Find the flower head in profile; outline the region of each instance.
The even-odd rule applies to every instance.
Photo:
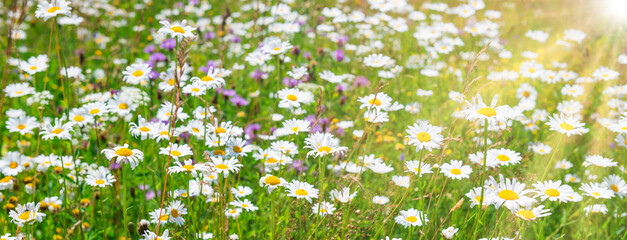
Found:
[[[576,118],[571,116],[567,116],[563,114],[555,114],[549,118],[549,120],[546,124],[550,126],[550,130],[558,131],[560,133],[565,135],[570,136],[574,134],[581,135],[588,132],[588,128],[584,128],[585,124],[580,122]]]
[[[429,222],[429,220],[426,215],[421,211],[411,208],[413,209],[405,210],[401,210],[398,216],[396,218],[395,216],[395,221],[399,224],[403,225],[405,228],[410,227],[418,226],[422,226],[428,222]]]
[[[486,105],[483,101],[479,93],[477,96],[472,98],[471,102],[466,101],[466,109],[460,111],[465,115],[467,120],[471,121],[482,120],[487,120],[491,124],[495,124],[499,122],[507,122],[507,120],[514,118],[517,114],[515,110],[510,107],[506,105],[500,106],[496,106],[498,99],[498,95],[494,96],[490,105],[491,106]]]
[[[339,140],[329,133],[323,133],[317,132],[310,135],[305,141],[307,145],[304,147],[312,150],[306,155],[317,157],[323,157],[329,154],[342,154],[349,149],[346,147],[340,146]]]
[[[54,124],[48,123],[45,124],[40,134],[44,140],[48,140],[56,138],[61,139],[70,140],[72,136],[71,137],[71,132],[73,132],[72,128],[73,124],[72,122],[63,123],[63,119],[55,119]]]
[[[179,23],[175,22],[170,22],[165,20],[159,21],[161,22],[159,23],[163,25],[158,31],[158,33],[162,34],[169,35],[173,38],[177,38],[180,40],[184,38],[192,38],[194,35],[193,31],[197,29],[186,24],[186,20],[184,20]]]

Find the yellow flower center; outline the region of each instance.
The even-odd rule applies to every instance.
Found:
[[[456,168],[454,169],[453,169],[450,171],[452,174],[457,175],[461,174],[461,170]]]
[[[46,11],[49,13],[55,13],[57,11],[61,10],[61,8],[56,6],[54,6],[50,8]]]
[[[525,219],[531,219],[535,218],[535,216],[533,212],[529,210],[519,210],[517,213]]]
[[[84,117],[81,116],[81,115],[77,115],[72,119],[77,122],[81,122],[84,121]]]
[[[498,196],[503,199],[508,200],[515,200],[519,199],[519,195],[515,192],[511,190],[507,190],[507,189],[499,192]]]
[[[16,127],[20,130],[22,130],[26,128],[26,125],[22,124],[20,124]]]
[[[567,130],[573,130],[574,128],[571,124],[565,123],[561,123],[560,126],[562,129]]]
[[[305,196],[309,195],[308,194],[308,192],[306,190],[302,189],[297,189],[295,192],[296,195]]]
[[[412,223],[416,222],[417,221],[419,220],[417,218],[413,216],[410,216],[406,218],[406,221]]]
[[[192,128],[192,131],[198,133],[200,132],[198,128]]]
[[[491,117],[496,115],[496,112],[494,108],[489,107],[485,107],[480,109],[476,112],[478,113],[488,117]]]
[[[151,129],[145,126],[143,126],[139,128],[140,131],[145,132],[149,132],[150,130]]]
[[[375,98],[376,99],[373,99],[369,101],[369,104],[374,105],[380,106],[382,104],[380,100]]]
[[[556,197],[560,195],[560,192],[558,190],[554,189],[547,189],[546,191],[545,189],[545,194],[551,197]]]
[[[602,195],[601,194],[597,192],[593,192],[592,194],[598,197],[598,196]]]
[[[137,70],[135,71],[131,74],[135,77],[139,77],[143,75],[144,73],[144,72],[140,70]]]
[[[242,148],[238,146],[234,146],[233,149],[233,151],[237,153],[241,153],[242,152]]]
[[[18,163],[16,162],[11,162],[9,166],[11,169],[14,169],[18,167]]]
[[[177,157],[183,154],[179,151],[175,150],[174,150],[170,152],[171,155]]]
[[[101,185],[105,183],[106,182],[102,179],[99,179],[95,181],[96,184]]]
[[[20,95],[24,92],[22,91],[16,91],[15,94]]]
[[[128,109],[129,105],[128,107],[128,104],[124,103],[120,103],[118,106],[118,108],[124,110]]]
[[[133,152],[128,148],[121,148],[115,151],[115,153],[116,155],[126,157],[133,155]]]
[[[326,152],[327,154],[331,152],[330,151],[333,149],[327,146],[324,146],[317,149],[319,150],[317,151],[322,152]]]
[[[184,168],[186,172],[191,172],[194,168],[194,166],[192,165],[185,165],[181,167]]]
[[[168,79],[168,83],[171,87],[172,86],[175,84],[175,79],[170,79],[169,81]]]
[[[530,68],[529,71],[530,73],[534,73],[536,70],[534,68]]]
[[[278,177],[274,176],[268,176],[264,181],[266,184],[274,186],[275,185],[277,185],[281,183],[280,179]]]
[[[293,101],[297,101],[298,99],[295,95],[291,94],[290,94],[286,96],[287,99]]]
[[[222,128],[223,127],[219,127],[215,129],[215,133],[217,134],[226,133],[226,129]]]
[[[194,92],[198,92],[201,90],[198,88],[193,88],[192,91]]]
[[[524,93],[523,91],[523,96],[525,97],[529,97],[530,96],[530,92],[529,91],[525,91]]]
[[[38,68],[36,66],[32,66],[28,69],[32,70],[36,70]]]
[[[18,216],[18,218],[24,221],[28,221],[31,217],[31,213],[30,211],[26,211],[24,212]]]
[[[497,159],[503,162],[509,161],[510,159],[508,156],[504,155],[499,155],[498,154]]]
[[[614,192],[618,192],[619,190],[618,186],[613,184],[613,185],[610,186],[610,187]]]
[[[205,76],[201,78],[201,81],[208,82],[208,81],[212,81],[215,79],[210,76]]]
[[[214,167],[218,169],[224,170],[228,169],[228,166],[224,164],[219,164]]]
[[[226,154],[223,150],[219,149],[214,150],[214,155],[224,155]]]
[[[173,26],[175,27],[171,27],[170,30],[171,30],[178,33],[185,33],[185,31],[182,27],[178,26]]]
[[[172,217],[177,218],[179,215],[179,211],[176,209],[172,209],[171,212]]]
[[[59,134],[64,130],[62,129],[53,129],[55,130],[51,131],[51,133],[55,134]]]
[[[421,142],[428,142],[432,139],[431,138],[430,134],[429,134],[425,132],[421,132],[417,134],[417,139]]]
[[[98,109],[93,109],[88,112],[93,115],[96,114],[100,113],[100,110]]]
[[[299,128],[300,127],[293,127],[291,130],[294,132],[298,132]]]
[[[169,216],[167,215],[161,215],[159,218],[160,221],[167,221],[169,218]]]
[[[278,51],[282,48],[274,48],[274,51]]]
[[[277,159],[273,158],[268,158],[266,162],[270,164],[276,163],[279,161]]]

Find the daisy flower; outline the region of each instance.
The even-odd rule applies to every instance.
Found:
[[[339,140],[332,135],[333,134],[327,133],[315,132],[305,139],[305,144],[308,144],[304,147],[312,150],[307,153],[307,156],[319,157],[323,157],[329,154],[333,154],[334,155],[338,154],[342,154],[348,150],[348,148],[338,145],[340,144]]]
[[[245,199],[243,200],[236,200],[230,203],[229,204],[233,206],[239,207],[247,211],[247,212],[251,211],[255,211],[258,210],[258,207],[254,206],[249,200]]]
[[[17,116],[19,117],[12,118],[12,117],[7,120],[6,124],[6,128],[9,129],[9,132],[18,132],[23,135],[26,134],[32,134],[33,132],[32,130],[39,127],[40,123],[38,122],[36,118],[28,116]]]
[[[580,122],[571,116],[567,116],[563,114],[555,114],[549,118],[549,122],[545,123],[550,126],[550,130],[558,131],[560,133],[565,134],[569,136],[574,134],[581,135],[588,132],[588,129],[584,128],[585,124]]]
[[[190,78],[192,82],[198,83],[203,86],[204,86],[209,89],[214,89],[222,87],[225,85],[225,81],[223,77],[221,77],[221,73],[219,68],[210,67],[207,71],[207,74],[201,78],[197,77]]]
[[[316,203],[312,206],[312,210],[314,214],[317,214],[324,217],[324,216],[329,215],[333,215],[334,211],[336,210],[335,206],[331,203],[324,201],[321,203]]]
[[[592,197],[596,199],[609,199],[613,197],[614,195],[614,191],[604,186],[603,184],[599,183],[584,183],[580,186],[579,190],[583,191],[585,196],[586,195]]]
[[[287,196],[294,197],[298,199],[303,199],[303,198],[309,202],[310,203],[312,202],[312,198],[318,198],[319,190],[314,188],[314,186],[306,182],[302,182],[297,180],[295,180],[292,182],[287,184],[286,186]]]
[[[123,80],[128,83],[134,85],[149,81],[149,77],[152,70],[152,68],[146,63],[135,63],[131,65],[126,67],[125,71],[122,72],[123,76],[124,74]]]
[[[514,214],[524,220],[529,221],[533,221],[540,217],[543,217],[551,215],[550,210],[548,209],[544,209],[544,205],[540,205],[540,206],[533,208],[529,206],[519,208],[519,209],[513,211]]]
[[[167,171],[171,174],[184,172],[182,173],[191,173],[193,177],[197,177],[197,172],[199,171],[203,172],[207,170],[204,163],[199,163],[193,164],[193,160],[186,160],[182,163],[177,161],[174,162],[175,166],[169,167]]]
[[[608,176],[603,179],[604,183],[621,199],[623,199],[623,197],[627,196],[627,183],[621,178],[617,175],[613,174]]]
[[[283,132],[287,134],[297,134],[301,132],[309,132],[310,128],[311,122],[310,122],[306,120],[301,120],[294,118],[289,120],[285,120],[283,123],[283,127],[279,129],[277,129],[278,131]]]
[[[281,186],[286,186],[288,183],[285,179],[274,176],[275,175],[266,174],[266,175],[260,178],[259,183],[260,187],[267,187],[269,193],[273,192],[271,191]]]
[[[606,167],[612,167],[617,166],[618,163],[613,161],[612,159],[603,157],[604,156],[596,155],[585,156],[585,161],[583,162],[583,166],[585,167],[592,166],[596,166],[605,168]]]
[[[243,165],[239,163],[238,159],[232,157],[228,159],[224,159],[221,157],[211,157],[212,162],[210,162],[211,169],[217,173],[223,173],[225,178],[226,176],[227,178],[230,172],[237,173]]]
[[[277,94],[279,99],[279,107],[284,108],[297,108],[301,106],[301,104],[309,104],[313,102],[314,98],[313,94],[309,92],[293,88],[287,88],[285,89],[279,90]]]
[[[378,68],[378,67],[382,67],[386,65],[388,65],[393,61],[390,57],[382,55],[383,54],[372,54],[364,58],[364,63],[366,66]]]
[[[43,128],[39,134],[42,135],[42,139],[47,140],[53,139],[55,138],[69,140],[71,139],[71,132],[73,132],[72,128],[73,124],[72,122],[63,123],[63,119],[55,119],[54,121],[54,125],[53,125],[49,122],[46,123]]]
[[[557,181],[555,182],[550,180],[545,182],[539,182],[532,185],[535,187],[535,191],[537,195],[534,197],[540,197],[541,201],[549,200],[552,201],[566,202],[571,201],[569,197],[574,193],[573,189],[568,185],[561,185],[561,181]]]
[[[503,205],[511,210],[516,209],[521,206],[527,206],[531,204],[536,202],[536,200],[530,197],[526,196],[529,193],[533,192],[533,190],[525,190],[525,183],[520,183],[515,179],[507,179],[502,176],[504,175],[499,175],[500,181],[495,185],[493,190],[486,192],[489,194],[484,194],[484,197],[494,205],[497,209]]]
[[[482,188],[480,187],[475,187],[465,194],[465,196],[469,198],[471,202],[471,208],[482,203],[483,206],[487,206],[491,204],[490,200],[487,196],[488,191],[492,190],[492,189],[488,187],[483,187],[487,189],[484,190],[483,202],[482,199],[481,194]]]
[[[98,187],[102,187],[111,186],[116,180],[114,177],[107,168],[101,166],[96,170],[92,170],[90,171],[85,179],[85,183],[91,186]]]
[[[374,196],[372,200],[372,202],[376,204],[383,205],[387,204],[389,202],[389,198],[388,198],[384,196]]]
[[[594,205],[589,205],[584,208],[586,215],[587,216],[591,213],[602,213],[604,216],[608,211],[608,209],[606,205],[604,204],[592,204]]]
[[[172,238],[170,237],[169,236],[169,230],[166,229],[161,236],[160,236],[155,233],[150,231],[146,231],[142,236],[144,237],[143,240],[169,240]]]
[[[40,207],[39,203],[35,204],[34,202],[30,202],[23,205],[19,204],[15,209],[10,211],[9,215],[12,219],[11,221],[20,227],[24,227],[24,224],[28,224],[32,225],[36,222],[42,222],[46,214],[39,212]]]
[[[168,221],[176,224],[180,227],[181,225],[182,227],[185,222],[185,220],[182,216],[187,214],[187,210],[185,207],[185,205],[178,200],[175,200],[168,206],[166,210],[169,214]]]
[[[431,166],[430,164],[418,161],[419,160],[412,160],[410,161],[406,161],[405,164],[408,170],[405,172],[410,172],[414,174],[418,174],[421,178],[423,174],[432,173]]]
[[[419,121],[412,126],[409,126],[406,131],[409,135],[405,136],[410,139],[409,140],[408,144],[414,145],[417,152],[423,149],[430,151],[435,148],[436,149],[440,149],[441,144],[444,139],[441,134],[442,128],[432,125],[426,121]]]
[[[144,155],[141,151],[136,149],[132,149],[132,150],[128,148],[128,144],[124,144],[123,146],[119,146],[112,149],[105,149],[101,151],[109,161],[115,158],[117,164],[122,164],[126,162],[130,163],[131,169],[135,169],[139,162],[143,161]]]
[[[463,162],[458,160],[453,160],[449,163],[445,163],[440,166],[440,170],[446,177],[454,179],[460,180],[463,178],[469,178],[470,173],[472,173],[472,169],[471,167],[467,165],[463,165]]]
[[[281,41],[281,39],[275,38],[277,39],[272,39],[269,41],[264,41],[264,44],[261,50],[267,54],[273,55],[277,55],[285,53],[293,48],[293,46],[287,41]]]
[[[69,7],[70,2],[63,0],[53,0],[49,1],[39,1],[35,15],[37,18],[41,18],[45,21],[58,15],[67,15],[67,16],[71,15],[70,10],[71,12],[72,7]]]
[[[357,191],[350,193],[350,188],[346,187],[345,187],[341,190],[334,189],[329,192],[330,196],[330,198],[336,201],[338,201],[342,203],[346,203],[351,202],[356,195],[357,195]]]
[[[29,83],[13,83],[15,84],[10,84],[5,87],[3,91],[5,92],[7,97],[13,98],[25,96],[31,94],[35,93],[35,88],[29,86]]]
[[[445,229],[443,229],[441,233],[445,239],[453,239],[454,235],[458,232],[459,229],[452,226],[449,227]]]
[[[409,188],[410,183],[411,179],[409,176],[392,176],[392,181],[398,186],[406,188]]]
[[[130,132],[132,136],[141,138],[141,140],[144,140],[149,137],[149,136],[152,131],[152,124],[146,121],[142,116],[138,116],[138,122],[137,124],[133,122],[129,123],[130,127],[129,133]]]
[[[238,186],[235,188],[231,188],[231,193],[237,198],[245,197],[253,193],[253,189],[247,186]]]
[[[514,118],[516,114],[512,108],[506,105],[500,106],[496,106],[498,99],[498,95],[495,95],[493,98],[490,106],[486,105],[483,101],[479,94],[473,97],[471,102],[466,101],[466,108],[461,111],[466,117],[466,119],[470,121],[483,120],[487,120],[491,124],[495,124],[499,122],[505,122],[510,119]]]
[[[508,149],[502,148],[500,149],[491,149],[487,151],[487,155],[488,161],[498,162],[500,165],[505,166],[519,164],[522,159],[522,157],[520,157],[520,154],[514,151]]]
[[[356,100],[361,103],[360,108],[361,109],[371,109],[373,108],[379,110],[386,110],[392,105],[393,99],[390,97],[385,93],[381,92],[377,92],[376,94],[371,94],[364,97],[360,97]]]
[[[176,161],[180,158],[192,155],[193,153],[190,147],[186,144],[182,144],[180,145],[175,143],[171,143],[169,147],[160,148],[160,150],[159,154],[172,156]]]
[[[187,20],[184,20],[179,23],[175,22],[171,23],[167,20],[163,20],[159,22],[162,26],[158,31],[158,33],[166,35],[171,35],[169,36],[173,38],[177,38],[180,40],[183,38],[190,38],[194,37],[194,33],[192,32],[196,30],[196,28],[189,26],[187,26],[186,21]]]
[[[421,211],[411,208],[413,209],[405,210],[401,210],[399,214],[395,219],[396,223],[403,225],[405,228],[417,226],[423,226],[423,224],[425,224],[429,222],[429,221],[426,215]]]

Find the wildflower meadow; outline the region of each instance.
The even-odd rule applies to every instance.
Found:
[[[0,10],[0,240],[61,239],[169,240],[196,239],[368,239],[379,240],[422,239],[627,239],[627,99],[627,0],[139,0],[2,0]]]

